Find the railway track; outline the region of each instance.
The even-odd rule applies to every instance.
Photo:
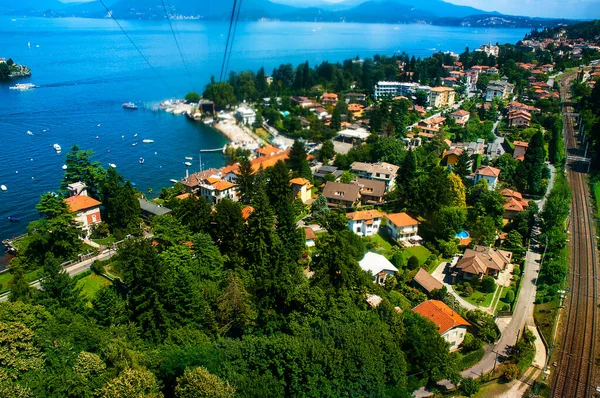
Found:
[[[598,277],[595,227],[586,171],[588,165],[575,161],[567,161],[567,176],[572,192],[571,213],[569,217],[570,256],[569,293],[566,301],[565,328],[562,340],[557,350],[559,354],[558,368],[555,372],[552,393],[552,397],[593,397],[596,393],[596,381],[595,358],[597,331],[598,291]],[[565,124],[565,137],[568,156],[582,156],[581,143],[574,127],[575,123],[570,106],[566,106],[563,111]],[[561,96],[564,103],[570,101],[570,77],[561,82]]]

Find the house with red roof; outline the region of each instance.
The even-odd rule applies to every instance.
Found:
[[[518,160],[523,161],[528,148],[528,143],[526,142],[518,141],[514,141],[513,144],[514,145],[513,158],[517,159]]]
[[[500,170],[496,168],[489,166],[484,166],[477,169],[475,173],[474,179],[474,183],[477,184],[480,180],[485,179],[488,183],[488,189],[493,190],[497,187],[498,179],[500,174]]]
[[[521,193],[508,189],[503,189],[500,193],[506,201],[504,205],[504,218],[510,220],[514,219],[519,213],[523,211],[529,206],[528,202],[524,200]]]
[[[528,112],[520,110],[512,111],[508,113],[509,125],[511,127],[529,127],[531,120],[531,114]]]
[[[428,300],[413,308],[413,312],[427,319],[436,325],[441,336],[450,346],[450,351],[456,351],[462,343],[467,332],[467,328],[471,325],[457,313],[440,300]]]
[[[378,232],[384,215],[377,210],[365,210],[363,211],[358,211],[346,214],[346,218],[348,219],[348,227],[356,234],[360,236],[369,236],[376,235]]]
[[[461,109],[454,112],[451,115],[454,119],[456,123],[457,124],[464,127],[470,118],[470,114],[468,111],[464,110]]]
[[[75,213],[75,221],[78,227],[87,238],[90,235],[92,226],[101,222],[100,207],[102,203],[88,196],[85,191],[84,194],[72,196],[64,200],[65,201],[71,213]]]

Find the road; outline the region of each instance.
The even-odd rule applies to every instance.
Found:
[[[533,315],[534,304],[537,288],[536,284],[540,269],[541,253],[536,249],[530,245],[526,254],[526,263],[519,293],[513,314],[510,322],[504,330],[500,339],[494,346],[492,350],[486,352],[482,360],[472,367],[466,370],[462,374],[463,377],[477,378],[484,374],[493,370],[496,363],[497,356],[501,357],[508,355],[508,349],[515,344],[518,338],[526,325],[534,326]],[[553,189],[555,178],[555,170],[553,166],[549,165],[551,172],[551,177],[548,186],[548,193]],[[544,205],[546,197],[537,202],[540,206]]]
[[[67,273],[72,277],[79,274],[84,272],[90,269],[91,265],[96,261],[106,260],[110,258],[118,252],[112,249],[107,249],[99,255],[84,261],[74,264],[68,266],[64,268]],[[29,286],[39,289],[40,287],[40,280],[32,281]],[[8,300],[9,293],[5,293],[0,296],[0,302],[4,302]]]
[[[567,146],[567,176],[572,192],[572,199],[568,230],[570,239],[569,244],[570,267],[569,282],[570,291],[565,302],[566,310],[563,316],[564,332],[559,340],[556,349],[558,366],[553,375],[552,397],[592,397],[597,384],[598,376],[595,367],[597,349],[598,285],[598,265],[595,223],[591,204],[587,173],[588,165],[575,157],[583,156],[583,137],[578,134],[574,127],[575,122],[572,114],[570,82],[575,78],[572,73],[561,82],[561,97],[564,105],[563,112],[565,124],[565,139]]]

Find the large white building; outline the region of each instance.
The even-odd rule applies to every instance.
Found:
[[[374,278],[374,283],[378,284],[383,285],[388,275],[395,275],[398,273],[398,269],[388,260],[382,255],[375,253],[367,252],[364,257],[359,263],[361,269],[372,274]]]
[[[388,96],[394,97],[397,96],[404,96],[408,97],[414,95],[418,91],[424,91],[429,95],[431,90],[431,86],[424,86],[417,83],[405,82],[395,82],[379,81],[375,87],[374,96],[376,100]]]
[[[377,234],[379,230],[383,216],[384,215],[377,210],[365,210],[346,214],[349,229],[354,233],[360,236],[372,236]]]
[[[251,125],[255,123],[256,119],[256,113],[253,109],[248,106],[244,104],[239,106],[235,114],[237,119],[243,124],[247,125]]]

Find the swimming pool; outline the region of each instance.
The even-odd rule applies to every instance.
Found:
[[[470,235],[469,234],[466,230],[462,230],[461,232],[455,235],[455,238],[460,239],[465,239],[469,238]]]

